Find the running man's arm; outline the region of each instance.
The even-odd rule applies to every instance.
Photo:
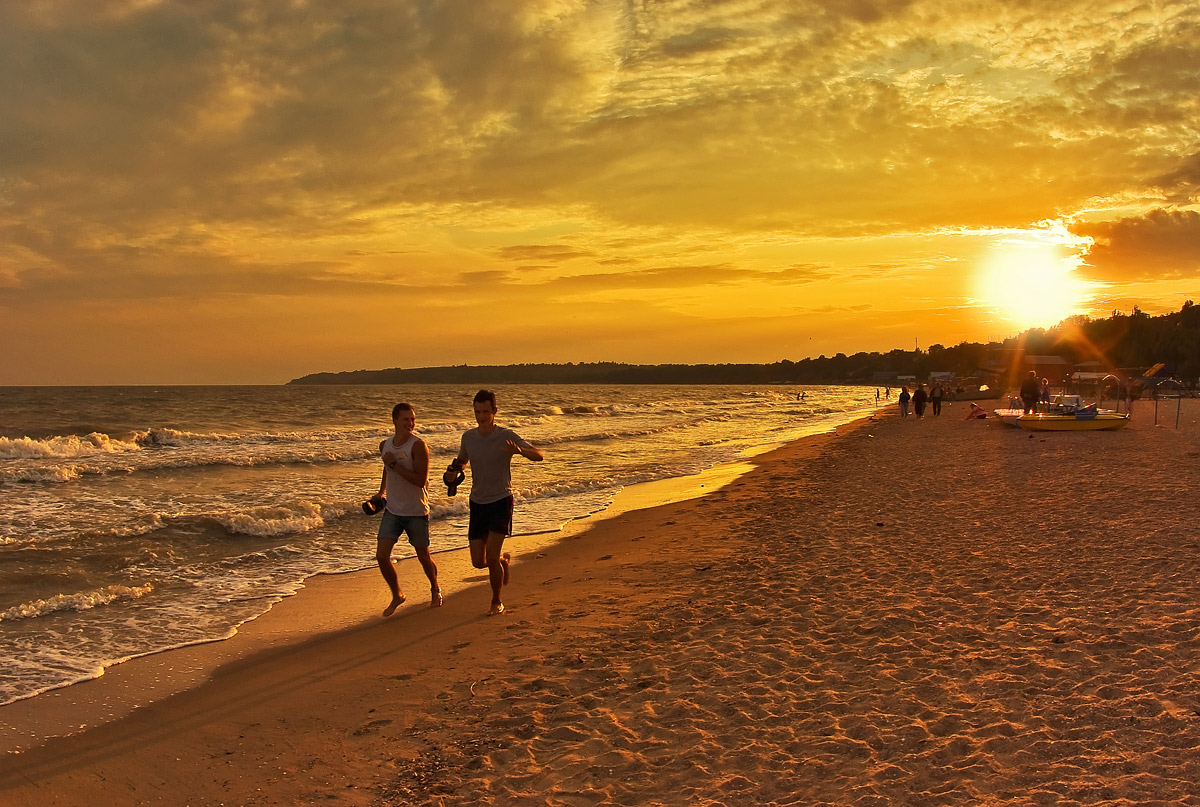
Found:
[[[405,468],[388,453],[384,456],[388,467],[406,481],[420,487],[425,487],[428,480],[429,453],[427,447],[423,441],[418,439],[412,449],[412,459],[414,467],[411,471]]]
[[[536,462],[540,462],[544,460],[542,452],[522,439],[518,437],[517,440],[507,440],[509,451],[514,455],[518,454],[529,460]]]
[[[384,465],[381,475],[381,481],[378,495],[382,497],[385,495],[386,490],[387,468],[392,456],[390,453],[383,453],[384,447],[388,440],[380,441],[379,449],[381,453],[381,460]]]
[[[429,465],[430,457],[428,449],[423,440],[418,439],[413,446],[412,457],[414,468],[411,474],[413,478],[409,480],[419,488],[426,487],[428,483]]]
[[[464,441],[460,445],[460,449],[457,456],[453,459],[443,474],[443,482],[448,485],[455,484],[457,476],[469,462]]]

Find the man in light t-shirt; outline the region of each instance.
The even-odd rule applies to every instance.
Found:
[[[508,583],[510,554],[502,551],[504,540],[512,531],[513,497],[511,483],[511,458],[518,454],[537,463],[544,459],[543,454],[511,430],[494,424],[498,409],[494,392],[481,390],[475,395],[473,404],[477,427],[463,434],[459,453],[443,476],[447,484],[452,484],[464,467],[470,464],[472,469],[468,538],[472,563],[475,568],[488,568],[493,600],[488,615],[502,614],[505,610],[501,597],[501,588]]]
[[[442,606],[442,596],[438,583],[436,566],[430,554],[429,509],[427,493],[429,462],[429,451],[424,441],[413,433],[416,425],[415,409],[407,403],[399,403],[393,408],[392,417],[395,430],[394,436],[381,442],[380,455],[384,467],[378,496],[386,497],[386,505],[378,531],[376,559],[382,574],[392,594],[392,600],[382,613],[384,617],[390,616],[405,601],[391,557],[392,550],[400,535],[405,533],[431,585],[431,607]]]

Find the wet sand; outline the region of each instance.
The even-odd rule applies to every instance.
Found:
[[[438,609],[406,608],[389,620],[378,619],[382,584],[375,572],[318,580],[233,640],[123,665],[95,684],[136,694],[159,679],[165,693],[184,680],[192,687],[101,725],[0,758],[0,803],[7,805],[161,804],[516,805],[1200,805],[1200,401],[1188,401],[1178,430],[1172,410],[1154,427],[1149,403],[1138,403],[1132,426],[1120,432],[1029,434],[993,421],[964,421],[965,404],[947,406],[940,418],[899,420],[889,408],[879,417],[754,458],[755,470],[704,497],[615,515],[545,551],[517,556],[502,617],[484,617],[489,597],[482,575]],[[0,710],[0,724],[63,719],[65,699],[40,698]],[[419,567],[406,563],[401,577],[412,598],[422,591]]]

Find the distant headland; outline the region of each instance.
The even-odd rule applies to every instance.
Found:
[[[464,365],[314,373],[288,382],[295,385],[464,383],[484,385],[491,384],[734,384],[805,383],[792,361],[783,361],[772,364],[697,364],[638,365],[606,362],[589,363],[490,365]]]
[[[610,362],[489,365],[462,365],[312,373],[287,382],[291,385],[426,384],[445,383],[481,385],[520,384],[885,384],[898,378],[926,380],[936,375],[988,378],[1020,366],[1027,357],[1056,357],[1064,367],[1096,369],[1134,375],[1154,366],[1192,385],[1200,375],[1200,307],[1188,300],[1180,311],[1152,318],[1135,307],[1129,315],[1115,310],[1109,318],[1095,320],[1080,316],[1071,318],[1050,329],[1031,329],[1001,342],[960,344],[949,348],[936,343],[925,350],[893,350],[886,353],[871,352],[779,361],[768,364],[669,364],[647,365]]]

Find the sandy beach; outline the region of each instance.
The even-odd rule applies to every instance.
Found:
[[[0,804],[10,807],[53,805],[879,805],[1200,805],[1200,400],[1186,400],[1178,429],[1172,400],[1153,425],[1153,403],[1138,402],[1129,429],[1097,433],[1027,433],[992,420],[964,421],[965,403],[947,406],[940,418],[900,419],[890,407],[874,418],[753,458],[754,470],[703,496],[601,519],[549,549],[517,555],[503,617],[484,617],[489,595],[479,573],[436,610],[415,606],[422,592],[419,566],[407,561],[399,571],[414,606],[381,620],[382,582],[375,571],[319,579],[229,640],[121,664],[99,680],[0,708],[0,736],[13,751],[0,758]]]

